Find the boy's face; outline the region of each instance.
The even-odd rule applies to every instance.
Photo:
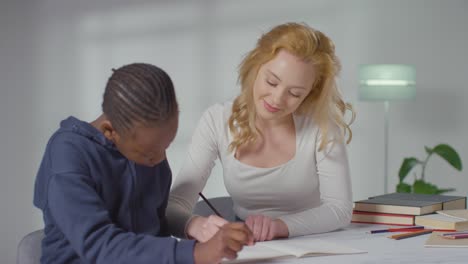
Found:
[[[174,139],[176,135],[178,127],[178,114],[170,119],[163,125],[150,127],[139,124],[135,124],[132,129],[123,135],[116,134],[113,141],[120,152],[128,159],[140,165],[152,167],[166,159],[166,150]]]

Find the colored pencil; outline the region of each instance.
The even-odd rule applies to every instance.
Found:
[[[444,238],[451,239],[464,239],[468,238],[468,234],[458,234],[460,235],[447,236],[443,236]]]
[[[379,233],[392,232],[402,232],[407,231],[420,230],[425,228],[422,226],[410,226],[412,227],[400,228],[390,228],[386,229],[374,230],[370,231],[371,234]]]
[[[429,230],[440,232],[454,232],[457,230],[443,229],[426,229]]]
[[[468,234],[468,231],[462,231],[458,232],[454,232],[441,234],[444,236],[449,236],[463,234]]]
[[[397,240],[413,237],[426,234],[432,233],[432,230],[421,230],[419,231],[406,233],[394,235],[389,237],[390,238]]]

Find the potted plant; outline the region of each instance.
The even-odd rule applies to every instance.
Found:
[[[420,160],[414,157],[404,158],[403,162],[399,170],[399,182],[396,188],[396,191],[402,193],[412,193],[435,194],[439,194],[456,190],[454,188],[440,189],[435,185],[425,181],[425,170],[430,157],[434,154],[439,156],[450,164],[454,168],[461,172],[462,168],[462,162],[457,152],[452,147],[447,144],[439,144],[432,148],[426,147],[425,148],[427,155],[424,160]],[[413,184],[411,185],[404,182],[405,179],[412,170],[417,166],[421,166],[421,173],[419,177],[416,172],[414,173],[415,179]]]

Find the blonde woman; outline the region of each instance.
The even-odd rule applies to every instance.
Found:
[[[249,52],[240,65],[239,74],[241,92],[234,101],[213,105],[203,115],[194,133],[187,158],[175,180],[170,196],[167,214],[172,230],[181,235],[191,237],[203,242],[211,238],[227,221],[217,216],[204,217],[192,215],[192,209],[198,198],[198,194],[204,187],[217,158],[221,160],[225,185],[234,203],[234,211],[239,219],[244,221],[252,231],[256,241],[262,241],[332,231],[348,225],[352,215],[352,197],[348,161],[345,144],[351,140],[351,131],[344,119],[345,110],[350,110],[354,119],[354,113],[350,105],[345,103],[336,86],[335,79],[340,69],[340,63],[336,56],[333,42],[323,33],[304,24],[286,23],[275,27],[260,37],[255,48]]]

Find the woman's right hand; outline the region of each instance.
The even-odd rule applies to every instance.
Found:
[[[202,243],[196,242],[194,249],[194,260],[195,264],[207,264],[220,263],[224,259],[234,259],[237,257],[237,253],[246,245],[254,245],[254,239],[252,233],[245,223],[239,222],[225,224],[219,228],[219,231],[210,239],[206,242]]]
[[[229,222],[224,219],[215,215],[211,215],[208,217],[196,216],[192,218],[187,227],[186,231],[188,236],[197,240],[200,242],[205,242],[209,240],[219,231],[221,227]]]

